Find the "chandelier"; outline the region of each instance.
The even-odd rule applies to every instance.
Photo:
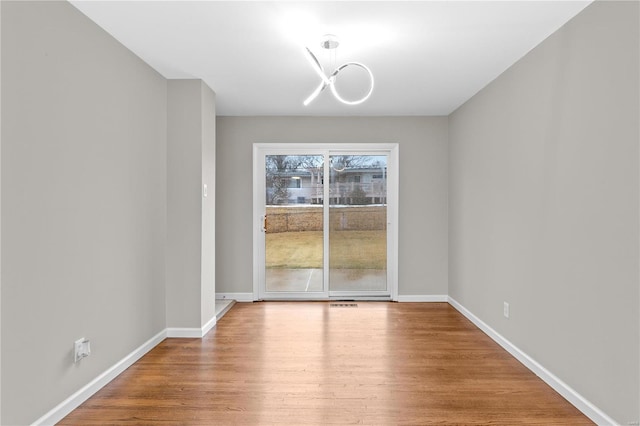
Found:
[[[341,102],[348,105],[357,105],[363,103],[369,98],[373,91],[374,85],[374,80],[373,75],[369,68],[363,64],[358,62],[348,62],[339,66],[327,77],[323,67],[315,56],[308,47],[305,47],[305,52],[309,61],[321,80],[319,85],[303,103],[307,107],[322,91],[328,87],[336,99]],[[367,72],[369,79],[369,88],[367,92],[362,98],[355,100],[348,100],[343,98],[338,92],[335,86],[335,82],[340,72],[350,66],[358,67]],[[330,51],[336,49],[340,43],[334,35],[326,34],[320,44],[321,47]]]

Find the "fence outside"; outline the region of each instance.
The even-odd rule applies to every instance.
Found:
[[[323,206],[298,206],[294,207],[266,206],[267,220],[267,233],[310,231],[323,231]],[[330,208],[330,229],[336,231],[359,230],[386,230],[386,206],[382,205],[375,206],[343,206]]]

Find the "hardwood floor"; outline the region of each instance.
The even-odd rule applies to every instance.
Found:
[[[64,419],[62,425],[115,424],[261,424],[501,424],[593,424],[585,416],[446,303],[406,303],[358,302],[356,307],[330,307],[328,302],[265,302],[236,304],[203,339],[167,339]]]

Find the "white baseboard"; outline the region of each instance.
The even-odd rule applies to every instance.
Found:
[[[236,300],[231,300],[227,303],[225,307],[220,310],[218,310],[217,305],[216,303],[216,312],[217,310],[216,316],[216,320],[218,321],[231,310],[232,307],[236,304]]]
[[[216,315],[214,313],[214,315],[202,328],[201,333],[201,337],[203,337],[216,325],[217,319]]]
[[[163,330],[126,356],[120,361],[108,369],[86,385],[34,422],[33,425],[54,425],[70,413],[76,408],[115,378],[161,342],[167,337],[167,330]]]
[[[168,337],[175,338],[203,338],[216,324],[217,318],[214,316],[201,328],[167,328],[160,332],[89,383],[33,423],[33,425],[53,425],[61,420],[72,411],[125,370],[132,365],[144,355]]]
[[[201,338],[202,330],[199,328],[185,328],[173,327],[171,328],[167,328],[167,338]]]
[[[448,302],[448,295],[398,295],[398,302]],[[221,300],[227,299],[234,300],[238,302],[254,302],[254,297],[253,293],[216,293],[216,299]]]
[[[398,295],[397,301],[400,302],[448,302],[448,295]]]
[[[455,300],[449,296],[447,302],[473,323],[492,339],[512,355],[526,367],[539,377],[561,395],[568,401],[598,425],[617,425],[615,421],[601,410],[540,364],[509,341]]]
[[[477,317],[453,298],[441,295],[425,296],[408,296],[398,296],[398,302],[447,302],[478,327],[486,334],[549,385],[594,422],[600,425],[613,425],[617,424],[613,419],[513,344]],[[121,360],[34,422],[33,425],[53,425],[58,422],[120,374],[167,337],[201,338],[216,325],[216,317],[212,317],[202,328],[168,328],[160,332],[126,356]],[[227,295],[229,299],[233,299],[237,301],[253,301],[253,293],[219,293],[217,295]],[[242,300],[236,295],[244,295]]]
[[[166,337],[171,338],[201,338],[205,336],[215,325],[217,320],[215,316],[208,321],[205,325],[200,328],[192,328],[170,327],[166,329],[167,334]]]
[[[222,300],[226,299],[235,300],[238,302],[254,302],[254,294],[251,292],[247,293],[216,293],[216,299],[220,299]]]

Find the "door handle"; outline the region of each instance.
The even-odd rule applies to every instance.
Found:
[[[267,215],[265,214],[266,215],[262,215],[262,232],[266,233],[267,231]]]

